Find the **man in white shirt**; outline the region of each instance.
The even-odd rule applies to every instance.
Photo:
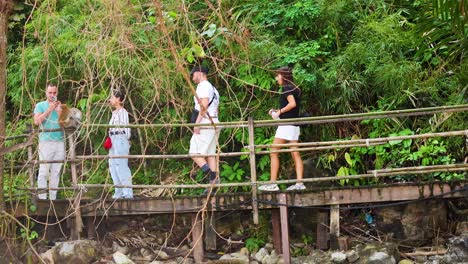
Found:
[[[207,127],[194,127],[193,134],[190,143],[189,154],[204,154],[211,155],[216,153],[216,147],[218,143],[218,131],[211,124],[211,120],[215,123],[219,123],[218,116],[219,94],[215,87],[207,80],[208,68],[201,66],[196,66],[192,69],[191,74],[192,79],[197,85],[196,92],[197,96],[194,96],[195,109],[195,113],[198,111],[198,115],[195,114],[194,118],[193,122],[198,123],[206,123]],[[194,162],[198,165],[205,174],[209,175],[210,183],[211,184],[219,183],[215,156],[209,156],[205,157],[193,157]]]

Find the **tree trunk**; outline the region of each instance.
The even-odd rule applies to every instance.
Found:
[[[7,55],[6,48],[7,50],[7,33],[8,19],[11,9],[12,1],[8,0],[0,0],[0,149],[3,149],[5,145],[5,108],[6,86],[6,77]],[[4,190],[4,154],[0,154],[0,212],[5,211]]]

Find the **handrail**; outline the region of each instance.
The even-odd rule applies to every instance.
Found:
[[[427,166],[407,167],[375,170],[371,170],[364,174],[341,176],[335,176],[312,178],[305,178],[301,181],[307,183],[318,182],[326,182],[344,180],[353,180],[365,178],[383,178],[398,175],[406,175],[423,174],[435,172],[445,172],[468,171],[468,164],[450,164],[446,165],[437,165]],[[237,183],[202,184],[197,183],[193,184],[180,184],[158,185],[124,185],[102,184],[77,184],[76,186],[51,188],[53,190],[74,190],[86,188],[108,188],[113,187],[124,188],[147,189],[159,189],[163,188],[170,189],[195,189],[211,187],[251,187],[253,186],[251,182],[241,182]],[[280,184],[296,183],[298,180],[278,180],[274,182]],[[50,188],[18,188],[22,190],[47,190]],[[261,184],[274,183],[270,181],[265,181]]]
[[[70,156],[63,161],[71,164],[73,182],[71,187],[55,188],[61,190],[93,188],[128,187],[139,189],[144,188],[183,188],[230,187],[251,187],[253,199],[252,204],[254,211],[254,222],[258,222],[258,206],[256,197],[257,193],[257,185],[271,182],[258,182],[255,176],[256,172],[255,158],[256,154],[266,154],[276,152],[306,151],[330,149],[338,149],[377,145],[396,140],[415,139],[437,137],[462,136],[468,136],[468,130],[432,133],[391,137],[314,142],[307,142],[291,144],[263,144],[255,145],[253,138],[255,127],[286,125],[317,124],[342,122],[362,120],[426,115],[440,113],[468,111],[468,104],[461,105],[434,107],[375,112],[323,116],[291,119],[271,120],[246,121],[228,122],[222,122],[214,124],[141,124],[123,125],[91,124],[83,123],[80,128],[91,127],[101,128],[120,127],[136,128],[175,127],[185,127],[214,126],[218,128],[248,128],[249,138],[249,144],[244,146],[247,151],[224,153],[219,153],[212,155],[177,154],[161,155],[130,155],[120,156],[98,155],[77,155],[73,152],[75,147],[73,136],[68,138],[71,147]],[[185,158],[213,156],[226,157],[240,156],[249,155],[252,178],[250,182],[212,184],[150,185],[135,185],[123,186],[108,184],[81,184],[77,180],[76,164],[85,160],[94,159],[125,158],[157,159],[168,158]],[[468,164],[449,164],[442,165],[411,167],[375,170],[371,170],[366,173],[357,175],[324,177],[320,178],[307,178],[300,181],[304,182],[315,182],[387,177],[396,175],[423,174],[435,172],[445,172],[468,171]],[[38,161],[32,159],[32,146],[28,146],[28,160],[25,164],[54,163],[58,161]],[[29,170],[31,185],[27,190],[46,190],[49,188],[34,188],[33,183],[34,178],[31,166]],[[75,215],[80,216],[79,203],[81,192],[75,197]],[[297,147],[292,149],[262,150],[262,148],[281,147],[293,147]],[[275,183],[296,183],[298,180],[279,180]],[[32,130],[31,133],[46,132],[50,130]],[[11,137],[11,139],[23,137],[23,135]],[[80,222],[75,229],[80,230]],[[65,131],[59,128],[52,131]]]
[[[334,115],[286,119],[274,120],[258,120],[254,122],[254,127],[258,127],[284,125],[318,124],[353,121],[359,120],[374,119],[412,116],[425,115],[447,112],[459,112],[468,111],[468,104],[462,104],[464,105],[445,106],[422,108],[398,110],[361,113]],[[213,126],[209,123],[205,124],[182,123],[172,124],[137,124],[121,125],[95,124],[83,123],[82,127],[111,128],[120,128],[124,127],[129,128],[148,128],[181,127],[194,127]],[[248,121],[234,121],[232,122],[220,122],[215,124],[216,128],[231,128],[248,127]]]

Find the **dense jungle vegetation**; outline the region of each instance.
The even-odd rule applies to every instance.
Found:
[[[112,0],[29,0],[15,2],[8,26],[7,107],[7,136],[22,134],[31,122],[34,104],[44,99],[45,83],[50,82],[59,84],[59,100],[83,111],[85,124],[107,124],[111,111],[107,103],[112,89],[124,89],[128,95],[125,104],[133,124],[159,124],[186,123],[193,105],[193,84],[189,80],[188,72],[193,64],[200,62],[210,67],[209,79],[218,89],[221,95],[219,120],[224,121],[246,120],[250,115],[258,120],[269,118],[266,111],[277,106],[278,96],[273,70],[284,65],[293,65],[296,81],[302,90],[302,110],[314,116],[464,104],[468,102],[468,78],[466,1],[316,0],[149,1],[145,0],[116,1]],[[464,137],[405,140],[377,146],[317,152],[303,152],[303,158],[312,160],[317,167],[341,175],[365,173],[368,169],[459,163],[465,158],[467,149]],[[357,138],[370,138],[467,129],[467,113],[455,113],[420,117],[383,119],[312,126],[303,129],[301,140],[305,142]],[[191,134],[187,128],[152,128],[133,129],[131,154],[187,154]],[[189,175],[193,167],[191,160],[161,159],[131,160],[134,184],[194,183]],[[107,154],[102,145],[106,132],[104,128],[84,126],[79,131],[77,155]],[[247,155],[240,158],[222,158],[220,166],[222,182],[241,182],[251,179]],[[106,160],[89,160],[80,166],[81,181],[87,183],[111,183]],[[246,129],[226,129],[221,132],[219,143],[221,152],[242,151],[248,143]],[[28,185],[27,168],[11,171],[5,178],[5,191],[10,194],[22,194],[16,187]],[[269,155],[257,155],[257,172],[260,180],[269,180]],[[274,135],[274,127],[255,129],[256,144],[270,144]],[[5,160],[13,165],[27,158],[27,150],[7,154]],[[446,180],[465,177],[465,173],[436,173],[424,177]],[[62,185],[70,185],[69,169],[65,169]],[[285,154],[282,167],[290,167]],[[366,184],[367,180],[342,184]],[[413,177],[398,177],[403,182]],[[182,194],[199,191],[181,190]]]

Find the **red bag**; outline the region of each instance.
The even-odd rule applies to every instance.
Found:
[[[103,147],[107,150],[111,149],[112,147],[112,142],[110,137],[108,136],[105,140],[104,145],[103,143]]]

